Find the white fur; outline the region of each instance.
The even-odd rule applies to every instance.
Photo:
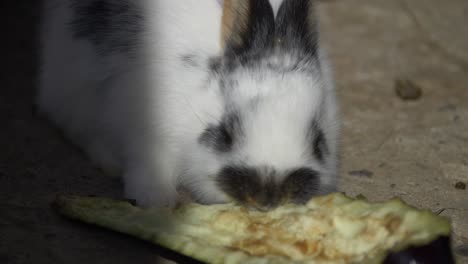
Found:
[[[221,54],[220,33],[222,8],[219,1],[181,0],[134,0],[138,5],[143,7],[147,20],[144,25],[144,31],[138,40],[138,53],[131,57],[122,53],[100,55],[89,41],[75,38],[68,25],[73,14],[69,6],[71,0],[47,0],[44,7],[44,24],[42,28],[42,65],[38,101],[39,108],[52,120],[78,145],[82,147],[94,162],[109,173],[123,175],[126,197],[136,199],[139,204],[145,206],[173,206],[178,200],[177,187],[181,184],[188,186],[204,202],[224,202],[228,198],[216,188],[213,177],[222,166],[229,162],[242,162],[255,166],[269,165],[281,170],[305,164],[330,175],[336,174],[336,160],[330,159],[325,166],[319,165],[304,154],[306,124],[319,110],[318,97],[327,96],[328,115],[322,122],[326,134],[330,135],[331,149],[335,153],[338,130],[333,85],[328,71],[314,76],[295,75],[279,76],[268,76],[259,82],[250,72],[238,72],[239,89],[234,92],[231,103],[244,107],[242,112],[247,132],[247,143],[229,155],[220,155],[202,148],[197,139],[209,123],[217,123],[223,113],[224,103],[216,82],[209,82],[206,69],[202,67],[186,67],[180,59],[181,55],[193,53],[197,55],[196,63],[206,64],[211,57]],[[251,112],[247,106],[253,98],[262,98],[257,111]],[[335,181],[334,176],[323,179],[331,184]],[[278,7],[281,1],[272,0],[273,7]]]
[[[281,5],[284,0],[271,0],[269,1],[272,7],[274,15],[275,15],[275,18]]]
[[[278,172],[275,176],[279,177],[278,182],[283,180],[286,172],[295,168],[308,167],[321,173],[321,184],[332,189],[337,185],[337,159],[339,127],[334,90],[330,68],[323,56],[322,65],[323,70],[312,75],[307,75],[294,72],[279,75],[274,73],[241,71],[234,74],[234,79],[238,81],[238,87],[228,97],[228,104],[240,107],[242,124],[245,131],[244,140],[239,148],[226,155],[216,155],[201,151],[199,147],[194,146],[194,151],[186,157],[191,160],[187,180],[186,184],[198,191],[199,198],[205,202],[222,202],[227,199],[210,178],[226,164],[239,164],[251,167],[271,169]],[[319,122],[321,127],[326,135],[331,154],[323,165],[312,158],[308,148],[307,133],[312,117],[316,116],[324,107],[328,110]],[[320,99],[324,97],[324,103],[320,106]]]

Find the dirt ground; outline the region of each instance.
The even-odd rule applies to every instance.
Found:
[[[452,220],[454,247],[458,263],[468,263],[468,187],[462,188],[468,182],[468,0],[322,0],[319,5],[323,38],[334,64],[343,121],[342,160],[340,189],[351,195],[362,194],[375,202],[397,196],[415,206],[439,212]],[[62,138],[60,133],[45,120],[34,114],[32,103],[35,92],[35,78],[37,71],[36,27],[39,19],[38,0],[17,0],[1,2],[2,49],[0,109],[0,263],[113,263],[153,263],[160,250],[131,238],[67,221],[57,216],[50,208],[50,203],[56,193],[65,192],[120,197],[122,188],[119,180],[105,176],[91,165],[82,153]],[[402,100],[395,92],[396,79],[409,79],[416,90],[421,89],[421,96],[414,100]]]

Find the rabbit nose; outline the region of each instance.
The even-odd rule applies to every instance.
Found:
[[[262,211],[270,210],[278,206],[284,198],[284,194],[282,189],[282,185],[276,181],[273,170],[268,171],[253,167],[233,166],[228,166],[219,171],[217,178],[217,183],[221,190],[245,207]]]

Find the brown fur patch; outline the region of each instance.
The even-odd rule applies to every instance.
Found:
[[[221,46],[224,50],[227,42],[231,42],[236,46],[241,46],[243,41],[242,36],[245,31],[248,30],[250,13],[250,0],[224,0],[221,34]]]

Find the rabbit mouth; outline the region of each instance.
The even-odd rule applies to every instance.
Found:
[[[241,205],[263,211],[268,211],[286,203],[292,203],[301,204],[307,202],[311,197],[328,192],[325,189],[321,188],[319,172],[306,167],[289,170],[282,175],[273,169],[268,170],[245,166],[227,166],[219,171],[216,179],[218,187],[229,197]]]

